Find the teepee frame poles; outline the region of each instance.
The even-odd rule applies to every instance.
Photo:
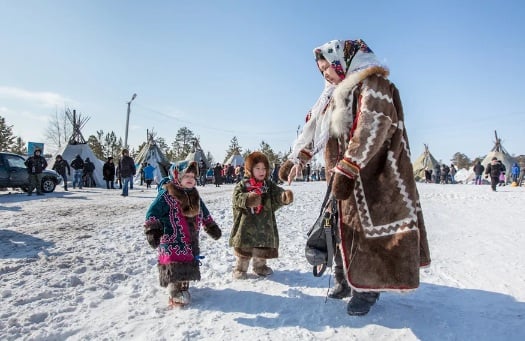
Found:
[[[72,135],[69,139],[68,144],[86,144],[86,141],[82,135],[81,130],[89,120],[89,117],[82,118],[79,113],[77,118],[76,110],[71,111],[70,109],[66,109],[65,114],[68,119],[71,123],[73,127]]]

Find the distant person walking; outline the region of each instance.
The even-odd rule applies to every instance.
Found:
[[[52,169],[56,171],[59,175],[60,174],[63,179],[64,183],[64,191],[68,191],[67,186],[68,178],[68,174],[70,177],[71,173],[70,167],[67,161],[63,159],[61,155],[60,154],[55,157],[55,162]],[[67,169],[67,173],[66,175],[66,171]]]
[[[89,157],[85,159],[84,166],[84,170],[83,168],[85,186],[88,187],[96,187],[96,182],[95,182],[93,174],[95,170],[95,166],[93,162],[91,161]]]
[[[512,182],[515,183],[513,182],[517,183],[520,173],[520,168],[518,164],[519,163],[514,163],[511,170]]]
[[[83,182],[82,178],[84,166],[84,162],[81,157],[81,156],[77,154],[75,158],[71,163],[71,167],[75,170],[74,172],[73,187],[74,190],[76,187],[77,184],[80,190],[81,188],[82,190]]]
[[[436,184],[439,184],[441,180],[441,167],[438,163],[434,168],[434,180]]]
[[[496,186],[498,185],[499,181],[499,177],[502,170],[502,165],[498,160],[496,157],[493,157],[490,164],[487,165],[485,172],[485,176],[486,178],[490,176],[491,180],[491,185],[492,191],[496,191]]]
[[[213,170],[214,174],[214,178],[215,186],[219,188],[222,182],[222,168],[220,164],[218,163],[217,163]]]
[[[42,176],[42,172],[47,166],[47,162],[43,156],[41,156],[41,149],[35,148],[33,156],[29,157],[25,162],[29,176],[30,183],[27,196],[31,196],[33,189],[37,189],[36,190],[37,195],[44,195],[41,188]]]
[[[473,170],[475,174],[475,184],[477,185],[481,185],[482,183],[482,176],[485,169],[485,168],[481,163],[481,161],[477,161],[476,165],[474,166]]]
[[[506,184],[506,168],[504,164],[503,164],[501,160],[498,160],[498,162],[500,165],[501,169],[500,173],[498,186],[505,186]]]
[[[207,166],[205,161],[201,159],[198,166],[199,166],[199,185],[201,186],[205,186],[206,182]]]
[[[119,169],[122,183],[122,196],[128,196],[128,187],[133,180],[133,177],[136,173],[136,169],[134,160],[129,155],[128,149],[123,149],[121,154],[123,154],[119,163]]]
[[[151,183],[153,182],[154,178],[154,172],[156,168],[149,163],[148,163],[145,165],[147,166],[142,169],[144,176],[144,180],[146,184],[146,188],[151,188]]]
[[[456,183],[455,178],[455,176],[457,172],[457,170],[454,164],[451,164],[450,167],[450,174],[449,172],[450,176],[451,184],[455,184]]]
[[[114,187],[115,173],[115,166],[113,161],[113,157],[108,157],[106,162],[103,167],[103,177],[106,182],[106,185],[107,189],[115,189]]]

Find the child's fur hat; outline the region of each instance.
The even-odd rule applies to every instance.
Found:
[[[245,160],[245,176],[248,177],[252,177],[253,175],[253,167],[258,163],[262,162],[266,168],[266,172],[265,179],[268,179],[270,175],[270,166],[269,161],[266,155],[261,152],[257,151],[255,151],[248,155],[246,159]]]

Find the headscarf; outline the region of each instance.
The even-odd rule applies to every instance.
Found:
[[[176,185],[180,185],[182,178],[185,174],[190,172],[195,174],[198,178],[199,174],[197,163],[194,161],[185,160],[179,162],[175,164],[172,164],[169,170],[169,177]]]
[[[363,40],[359,39],[357,40],[333,40],[320,46],[315,48],[313,51],[316,62],[322,58],[326,59],[332,66],[342,80],[346,79],[349,75],[371,67],[378,66],[386,69],[386,67],[379,62],[373,52]],[[330,134],[330,124],[332,113],[328,106],[336,86],[325,80],[325,85],[319,97],[307,115],[309,119],[303,128],[301,133],[294,142],[289,159],[295,163],[299,163],[299,153],[304,149],[309,148],[311,143],[313,143],[311,150],[312,155],[324,149]]]
[[[322,148],[315,142],[324,140],[324,134],[328,138],[329,130],[329,122],[323,114],[329,102],[335,86],[325,80],[325,85],[319,97],[313,106],[309,111],[307,115],[307,121],[302,130],[295,141],[290,154],[288,158],[295,163],[299,163],[299,154],[301,150],[308,147],[313,140],[314,143],[313,149],[312,151],[314,154]]]
[[[363,40],[359,39],[357,40],[333,40],[318,47],[313,50],[316,62],[320,59],[323,58],[328,61],[342,80],[346,78],[350,74],[374,66],[378,66],[385,67],[377,59],[373,52]]]

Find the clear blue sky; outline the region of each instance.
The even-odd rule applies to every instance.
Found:
[[[98,130],[111,131],[124,138],[127,102],[135,92],[137,99],[132,103],[128,144],[135,148],[146,139],[146,129],[152,128],[170,143],[180,127],[185,126],[200,136],[203,149],[212,153],[216,161],[221,162],[233,136],[237,136],[242,148],[256,150],[263,139],[276,151],[287,151],[294,139],[307,111],[321,91],[323,82],[313,60],[312,49],[332,39],[364,39],[391,71],[391,78],[400,90],[413,158],[421,154],[426,142],[436,159],[448,162],[458,150],[472,158],[486,154],[493,147],[494,129],[502,137],[505,148],[513,155],[525,154],[525,111],[523,107],[525,71],[525,1],[513,1],[390,1],[168,1],[80,0],[76,1],[0,0],[0,113],[25,141],[42,142],[48,119],[66,106],[91,118],[82,132],[86,138]]]

